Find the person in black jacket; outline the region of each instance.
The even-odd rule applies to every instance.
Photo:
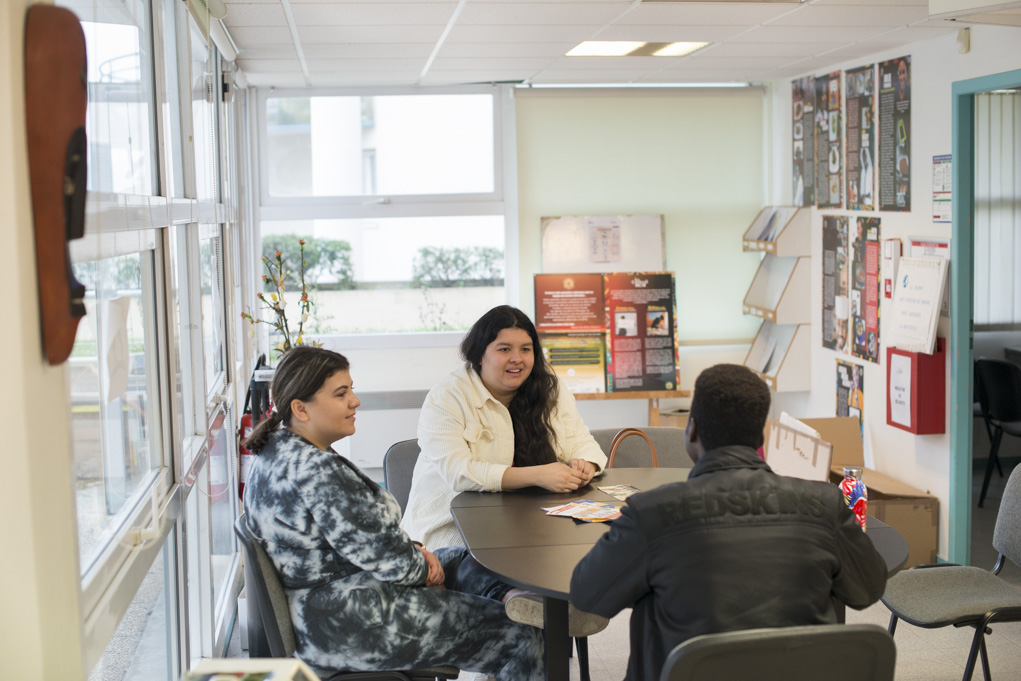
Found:
[[[758,376],[743,366],[723,364],[707,369],[698,377],[685,434],[686,449],[695,463],[686,482],[671,484],[631,496],[619,517],[576,568],[571,581],[570,600],[577,609],[611,618],[624,608],[633,607],[630,623],[631,652],[626,680],[657,680],[667,656],[675,646],[697,635],[754,628],[833,623],[839,621],[835,599],[857,610],[871,605],[883,595],[888,572],[885,562],[847,508],[836,485],[777,476],[758,455],[770,402],[769,390]]]

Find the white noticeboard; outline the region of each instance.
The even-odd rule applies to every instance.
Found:
[[[546,273],[591,273],[661,271],[665,269],[664,224],[663,215],[620,215],[616,216],[576,216],[544,217],[541,221],[542,247],[542,271]]]
[[[891,346],[907,351],[932,354],[935,348],[936,330],[940,312],[940,304],[944,294],[948,260],[936,257],[901,258],[894,290],[893,319],[893,333],[887,338]]]

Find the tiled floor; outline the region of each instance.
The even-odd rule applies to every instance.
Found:
[[[897,662],[896,681],[959,681],[962,676],[974,629],[945,628],[930,630],[922,629],[900,622],[894,638],[897,646]],[[629,655],[629,611],[625,611],[612,620],[607,629],[589,638],[590,675],[593,681],[620,681],[624,676]],[[995,624],[987,640],[992,675],[996,681],[1021,678],[1021,623]],[[972,564],[991,569],[997,553],[992,548],[992,531],[1006,478],[1000,478],[994,473],[983,509],[973,508]],[[848,623],[871,623],[887,628],[891,613],[881,602],[863,611],[847,611]],[[1021,586],[1021,568],[1009,563],[1000,574],[1004,579]],[[237,626],[227,656],[246,655],[237,642]],[[576,663],[572,660],[571,681],[578,681],[579,676]],[[975,474],[975,498],[981,486],[981,474]],[[981,670],[978,665],[973,679],[982,679]],[[473,679],[471,674],[462,672],[461,681]]]

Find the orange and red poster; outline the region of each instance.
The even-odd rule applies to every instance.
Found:
[[[573,393],[606,392],[605,343],[606,325],[603,282],[603,275],[590,273],[542,274],[535,276],[535,294],[536,324],[544,354],[554,370]]]

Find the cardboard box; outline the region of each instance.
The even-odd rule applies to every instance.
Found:
[[[689,414],[689,410],[685,409],[678,409],[671,411],[661,411],[659,415],[660,422],[659,426],[666,426],[682,428],[686,427]]]
[[[872,469],[864,468],[863,451],[859,421],[856,417],[834,417],[834,418],[800,419],[806,424],[820,433],[821,438],[833,445],[830,480],[837,484],[843,479],[843,466],[858,466],[863,468],[863,479],[868,490],[868,513],[898,530],[907,540],[909,547],[907,567],[923,563],[935,563],[937,558],[938,538],[939,500],[934,496]]]

